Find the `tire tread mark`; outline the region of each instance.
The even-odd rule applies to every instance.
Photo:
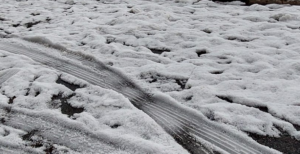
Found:
[[[181,124],[188,124],[188,131],[192,131],[197,134],[203,140],[202,134],[206,134],[213,139],[207,138],[206,139],[216,146],[228,152],[232,152],[232,149],[226,147],[232,145],[245,151],[251,152],[256,151],[257,154],[270,154],[274,152],[267,150],[264,146],[250,142],[246,139],[242,137],[238,137],[238,140],[230,140],[237,137],[235,133],[227,134],[223,133],[224,130],[228,132],[229,131],[219,127],[204,119],[202,116],[198,116],[194,114],[190,117],[186,114],[189,114],[188,110],[179,107],[170,103],[166,104],[165,100],[160,100],[157,98],[142,90],[128,79],[117,72],[101,65],[94,61],[93,63],[90,61],[85,60],[85,57],[81,58],[77,55],[73,56],[69,53],[65,55],[72,57],[77,57],[72,60],[69,60],[65,57],[56,57],[45,53],[41,51],[37,51],[32,49],[21,48],[17,46],[7,45],[0,42],[0,49],[8,50],[12,53],[25,55],[41,63],[65,72],[104,88],[109,88],[119,92],[129,98],[133,105],[142,110],[150,116],[155,117],[151,109],[157,108],[162,114],[173,113],[168,117],[174,120],[179,118]],[[216,136],[221,137],[231,142],[223,142],[224,145],[218,142],[218,138]],[[168,133],[172,134],[172,132],[168,131],[168,125],[161,124]],[[80,61],[83,66],[78,64],[78,62],[74,62],[74,59]],[[160,117],[154,118],[159,122]],[[152,106],[149,110],[146,105]],[[194,128],[195,125],[198,129],[198,130]],[[189,126],[193,124],[193,128]],[[181,116],[176,116],[177,113]],[[262,149],[260,151],[256,149]],[[103,77],[104,79],[98,78]]]

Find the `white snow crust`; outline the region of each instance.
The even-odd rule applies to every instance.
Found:
[[[0,139],[1,151],[15,150],[16,153],[19,147],[22,152],[35,153],[42,153],[50,144],[54,147],[54,153],[110,153],[114,154],[137,153],[188,153],[180,145],[149,117],[144,113],[133,106],[127,98],[113,91],[94,86],[72,76],[41,65],[24,56],[16,55],[0,50],[0,73],[10,70],[12,68],[19,69],[19,72],[1,84],[0,105],[0,117],[5,124],[0,124]],[[74,114],[73,116],[69,117],[61,112],[61,105],[51,98],[60,94],[65,97],[73,95],[68,102],[74,107],[79,108],[84,108],[83,112]],[[25,134],[38,129],[38,135],[33,136],[37,141],[45,143],[41,147],[37,148],[30,147],[31,142],[27,140],[22,139]],[[77,85],[83,85],[83,87],[75,90],[74,92],[61,84],[55,83],[59,77],[64,80]],[[13,99],[13,104],[8,100]]]
[[[283,129],[296,138],[300,140],[300,133],[294,127],[300,123],[300,6],[280,5],[272,4],[264,6],[260,5],[244,6],[242,2],[220,3],[204,0],[200,1],[192,0],[82,0],[35,0],[21,1],[1,0],[0,11],[0,37],[13,37],[45,39],[63,50],[67,49],[93,55],[99,60],[120,70],[139,82],[143,87],[163,92],[185,105],[197,110],[213,120],[243,131],[265,135],[278,137]],[[98,131],[119,136],[129,136],[144,143],[150,143],[159,149],[165,149],[165,153],[182,153],[186,152],[152,120],[147,116],[133,107],[127,99],[117,93],[94,86],[64,74],[63,76],[88,86],[81,89],[76,90],[76,96],[71,98],[72,105],[87,108],[85,112],[73,115],[75,120],[91,131]],[[54,83],[61,73],[40,65],[23,56],[12,55],[0,50],[0,71],[15,67],[23,70],[1,85],[0,104],[7,104],[9,97],[16,96],[13,106],[20,109],[24,108],[39,112],[45,111],[55,113],[62,117],[67,117],[55,109],[50,109],[47,105],[53,95],[63,92],[65,96],[69,95],[73,92],[61,85]],[[22,139],[14,137],[25,132],[7,127],[13,133],[12,138],[23,144]],[[108,126],[117,123],[121,125],[120,129],[112,129]],[[6,126],[1,126],[0,134],[4,133]],[[25,97],[28,87],[30,87],[29,95]],[[153,53],[155,50],[163,52],[161,54]],[[35,98],[36,91],[41,93]],[[260,110],[262,107],[268,111]]]

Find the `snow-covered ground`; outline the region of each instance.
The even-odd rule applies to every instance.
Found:
[[[101,153],[105,154],[110,153],[158,153],[186,153],[186,151],[175,142],[173,138],[166,133],[149,117],[144,113],[136,108],[122,95],[110,90],[91,85],[74,77],[41,65],[24,56],[14,55],[0,49],[0,78],[1,85],[0,104],[0,116],[1,120],[0,129],[0,149],[1,153],[18,153],[17,150],[30,153],[40,153],[44,152],[57,153]],[[67,83],[76,83],[77,86],[68,85]],[[72,107],[65,104],[69,103]]]
[[[43,38],[71,50],[84,52],[93,55],[106,64],[117,68],[139,82],[142,87],[161,91],[174,98],[179,102],[204,114],[210,119],[233,127],[246,132],[278,137],[283,130],[295,138],[300,139],[300,134],[294,127],[300,124],[300,6],[274,5],[263,6],[259,5],[245,6],[241,2],[224,3],[220,4],[205,0],[201,1],[175,0],[59,0],[54,1],[46,0],[13,1],[9,0],[1,0],[0,11],[0,37],[10,37]],[[6,106],[10,98],[16,97],[11,104],[19,109],[33,110],[35,115],[53,116],[79,129],[83,128],[93,132],[100,132],[99,137],[122,138],[111,142],[130,142],[127,144],[145,150],[154,149],[158,151],[164,149],[166,153],[186,153],[183,149],[152,120],[146,115],[133,107],[127,99],[113,91],[99,88],[67,75],[63,73],[62,78],[66,80],[75,80],[84,87],[73,91],[60,84],[54,83],[62,73],[39,65],[24,56],[13,55],[0,50],[0,74],[11,68],[20,69],[17,74],[2,84],[0,99],[2,106]],[[75,95],[69,100],[74,107],[84,107],[87,111],[73,115],[75,122],[62,113],[55,104],[49,105],[52,96],[60,93],[66,96]],[[27,133],[22,130],[18,130],[1,125],[1,142],[12,140],[11,144],[29,144],[20,137]],[[120,153],[133,153],[135,148],[117,147],[111,152]],[[101,143],[108,150],[114,148]],[[57,145],[57,149],[65,148]],[[144,144],[152,146],[145,148]]]

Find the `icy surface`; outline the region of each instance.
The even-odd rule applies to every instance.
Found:
[[[280,130],[284,130],[294,137],[299,138],[299,132],[293,127],[300,124],[300,45],[300,7],[284,5],[259,5],[245,6],[238,2],[220,4],[204,0],[199,2],[178,0],[169,1],[155,0],[60,0],[56,1],[40,0],[18,1],[2,0],[0,8],[0,36],[7,37],[40,37],[71,50],[85,52],[95,56],[106,64],[114,66],[134,78],[139,80],[143,87],[155,88],[169,95],[182,103],[203,113],[212,120],[234,126],[243,131],[272,136],[280,136]],[[27,69],[17,74],[19,78],[14,78],[5,82],[1,88],[5,95],[0,97],[0,101],[7,102],[10,97],[16,96],[14,105],[35,110],[46,109],[46,103],[52,95],[62,92],[66,95],[73,93],[63,86],[54,84],[57,77],[60,73],[44,68],[39,67],[25,57],[19,56],[0,57],[0,70],[14,67]],[[92,123],[95,112],[93,108],[93,101],[100,96],[94,95],[90,97],[89,91],[98,91],[97,87],[91,86],[76,90],[76,95],[71,98],[71,103],[79,107],[84,107],[84,103],[78,100],[91,100],[89,112],[76,115],[77,121],[84,123],[89,129],[102,128]],[[107,109],[116,117],[136,111],[121,96],[106,95],[108,102],[117,105],[113,97],[121,97],[121,102],[125,102],[124,110],[111,111],[106,107],[101,108],[104,114]],[[34,78],[35,74],[42,77],[31,83]],[[125,125],[130,123],[124,119],[119,122]],[[110,121],[103,116],[100,123]],[[37,97],[33,97],[38,90],[43,90]],[[132,128],[134,134],[139,132],[139,128]],[[26,97],[28,85],[32,87]],[[163,144],[169,140],[160,140]],[[14,60],[20,63],[10,63]],[[17,86],[12,84],[18,82]]]

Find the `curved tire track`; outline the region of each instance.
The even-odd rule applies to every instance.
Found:
[[[8,70],[3,73],[0,72],[0,85],[11,77],[18,73],[20,71],[17,69],[10,69]]]
[[[160,149],[155,149],[155,147],[150,145],[147,148],[143,145],[148,143],[146,142],[140,144],[138,141],[134,141],[130,138],[120,138],[119,136],[106,133],[92,131],[75,121],[68,121],[69,119],[65,117],[58,117],[55,113],[40,111],[34,111],[27,109],[13,107],[10,105],[6,105],[0,104],[0,109],[5,110],[9,110],[8,117],[3,124],[7,126],[22,130],[28,132],[35,131],[35,135],[36,134],[44,137],[43,138],[53,142],[59,145],[63,145],[69,148],[74,151],[81,153],[95,153],[95,151],[100,154],[106,154],[111,153],[116,149],[123,149],[121,150],[137,153],[159,153]],[[20,144],[13,145],[15,144],[4,143],[0,141],[0,147],[6,147],[6,149],[13,149],[27,151],[33,154],[34,149],[29,148]],[[133,152],[137,149],[141,150],[138,152]],[[43,153],[42,151],[37,153]]]
[[[176,102],[166,97],[152,94],[146,92],[132,81],[121,73],[113,69],[106,66],[92,57],[80,53],[76,53],[68,51],[63,53],[64,56],[58,54],[63,51],[48,49],[43,46],[26,42],[26,46],[19,44],[24,44],[24,41],[16,40],[10,40],[10,42],[18,42],[19,45],[3,40],[4,41],[0,41],[0,49],[8,52],[27,56],[35,61],[61,71],[75,76],[95,85],[114,90],[126,96],[131,101],[134,106],[143,111],[151,117],[171,135],[175,138],[175,140],[188,150],[191,154],[212,154],[216,153],[206,146],[207,142],[212,144],[214,148],[223,153],[238,154],[267,154],[280,153],[255,142],[251,138],[242,136],[210,121],[202,115],[180,105]],[[41,48],[49,51],[53,51],[55,54],[49,53],[39,50]]]

